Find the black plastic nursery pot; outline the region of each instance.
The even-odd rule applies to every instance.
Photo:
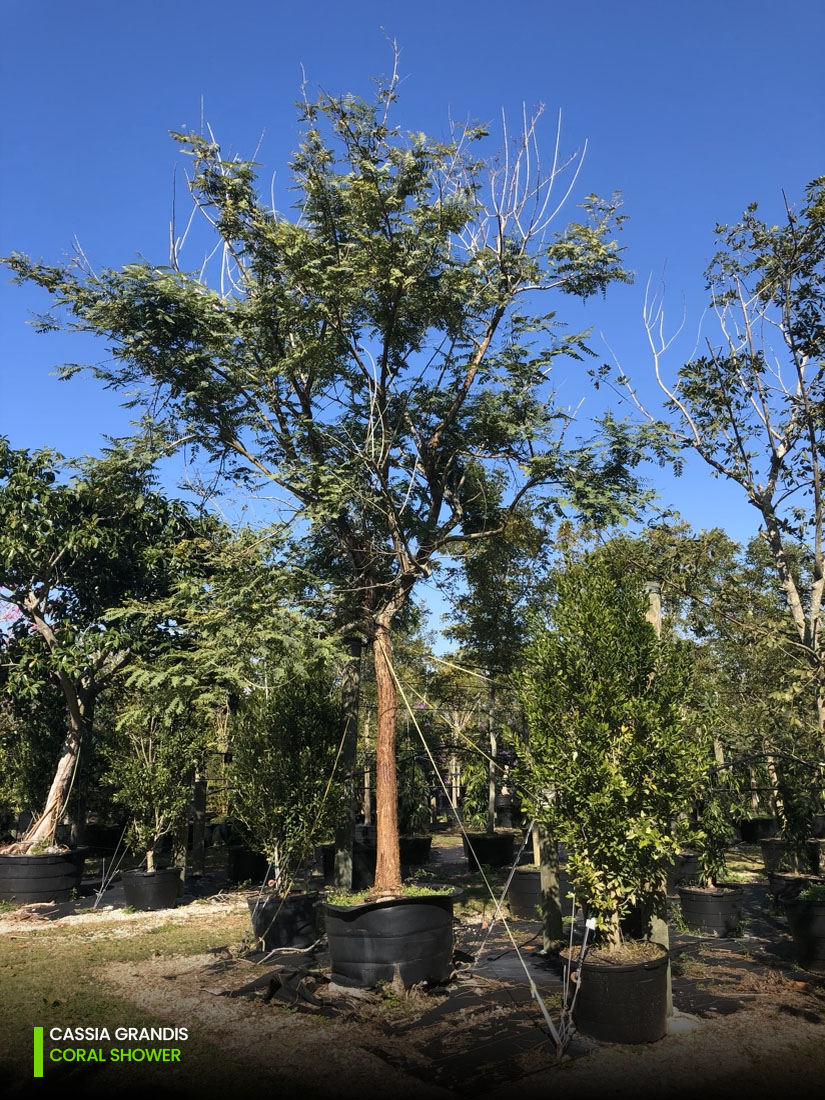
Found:
[[[265,854],[254,851],[243,845],[239,845],[228,848],[228,878],[229,882],[236,885],[244,882],[250,882],[258,885],[263,883],[268,873],[269,865],[269,859]]]
[[[116,851],[125,852],[125,831],[123,825],[111,824],[90,823],[85,826],[84,834],[85,844],[90,856],[101,856],[109,859]]]
[[[520,801],[517,795],[500,793],[495,797],[495,815],[497,828],[521,828],[523,817]]]
[[[675,857],[674,864],[667,876],[667,893],[671,895],[675,894],[677,886],[696,882],[699,873],[698,860],[698,854],[694,852],[681,852]]]
[[[520,920],[542,920],[541,874],[540,869],[533,867],[517,867],[508,890],[507,898],[512,916]],[[563,915],[570,915],[572,885],[565,869],[560,867],[558,876],[560,905]]]
[[[798,898],[793,901],[785,901],[784,907],[798,962],[805,969],[821,973],[825,973],[825,901],[802,900]]]
[[[463,841],[464,851],[471,871],[479,871],[479,865],[498,867],[512,865],[514,854],[514,847],[515,835],[511,833],[495,833],[491,834],[481,833],[469,833]]]
[[[251,921],[257,947],[267,951],[285,947],[308,947],[318,939],[316,919],[317,892],[282,897],[271,893],[248,899]]]
[[[344,986],[367,988],[382,982],[391,982],[397,973],[406,988],[419,983],[437,984],[448,980],[452,970],[453,940],[453,904],[461,889],[452,888],[450,893],[406,897],[354,905],[325,904],[324,909],[331,964],[331,981]]]
[[[180,883],[180,867],[172,867],[148,872],[137,870],[122,872],[122,879],[124,897],[127,905],[139,910],[156,910],[174,907],[177,901]]]
[[[426,835],[412,835],[410,836],[400,836],[399,841],[399,850],[401,863],[416,866],[424,865],[429,861],[432,841],[432,836]]]
[[[819,875],[825,872],[825,839],[821,838],[811,837],[806,841],[806,852],[809,866],[814,875]]]
[[[52,901],[61,902],[70,900],[73,891],[79,886],[83,872],[83,867],[87,852],[86,847],[53,853],[41,853],[21,855],[0,854],[0,899],[21,904]]]
[[[667,998],[668,950],[656,943],[656,957],[627,962],[596,961],[588,953],[578,972],[578,981],[571,983],[571,999],[578,985],[572,1017],[577,1028],[583,1034],[602,1041],[629,1044],[652,1043],[664,1037],[667,1029]],[[574,948],[572,958],[574,973],[577,965],[578,948]],[[561,954],[567,964],[569,952],[564,950]]]
[[[746,843],[757,843],[762,840],[774,837],[779,833],[779,823],[775,817],[764,816],[741,820],[738,826],[742,841]]]
[[[787,845],[783,838],[771,837],[760,840],[760,847],[764,866],[766,873],[778,872],[784,868],[787,852]]]
[[[813,883],[818,883],[822,881],[815,876],[788,872],[772,872],[768,874],[769,882],[769,891],[775,902],[783,904],[797,899],[800,893]]]
[[[743,894],[742,888],[734,885],[720,885],[715,888],[703,888],[696,886],[682,886],[678,890],[683,921],[690,930],[719,937],[735,936],[740,931]]]
[[[376,858],[376,846],[355,840],[353,844],[352,853],[352,888],[356,891],[366,889],[374,884]],[[321,852],[321,865],[325,885],[332,885],[335,880],[335,856],[336,848],[334,844],[325,844],[320,846]]]

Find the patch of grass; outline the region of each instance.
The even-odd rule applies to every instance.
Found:
[[[46,1030],[48,1092],[57,1094],[63,1086],[76,1085],[84,1095],[113,1095],[139,1088],[151,1095],[152,1090],[207,1097],[239,1092],[239,1080],[252,1071],[234,1061],[231,1050],[222,1049],[219,1031],[209,1034],[186,1019],[165,1018],[137,1007],[108,986],[101,968],[112,962],[138,963],[156,957],[201,954],[228,943],[240,944],[249,919],[242,910],[227,910],[177,924],[171,923],[143,929],[113,921],[87,926],[36,927],[0,936],[0,981],[4,990],[0,1003],[0,1033],[3,1037],[4,1082],[12,1092],[31,1080],[32,1027],[43,1026]],[[180,1065],[59,1064],[48,1061],[50,1027],[109,1027],[114,1045],[114,1028],[164,1026],[190,1027],[190,1039],[173,1045],[182,1048]],[[274,1071],[266,1080],[267,1090],[274,1089],[273,1095],[293,1095],[298,1085]],[[261,1070],[257,1067],[254,1074],[260,1080]],[[102,1045],[77,1043],[79,1047]]]
[[[708,967],[700,960],[692,956],[687,952],[682,951],[675,955],[671,960],[671,967],[674,976],[678,977],[695,978],[699,978],[708,976]]]
[[[446,885],[408,883],[403,886],[401,896],[405,898],[422,897],[436,895],[448,895],[452,892],[453,887]],[[344,906],[366,904],[373,900],[371,889],[352,893],[339,892],[330,894],[327,899],[330,904]]]
[[[726,878],[732,881],[741,882],[757,882],[764,878],[765,874],[761,851],[758,845],[747,845],[743,844],[729,850],[726,854]]]

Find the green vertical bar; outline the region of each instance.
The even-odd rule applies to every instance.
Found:
[[[38,1078],[43,1078],[43,1035],[44,1031],[43,1027],[34,1027],[34,1046],[33,1077]]]

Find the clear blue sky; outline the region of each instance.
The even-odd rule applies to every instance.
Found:
[[[6,0],[3,9],[5,49],[0,81],[3,171],[0,175],[0,253],[16,250],[57,262],[77,237],[93,266],[121,266],[140,254],[161,264],[167,261],[173,165],[181,158],[167,131],[199,125],[201,110],[224,147],[250,156],[263,134],[259,156],[265,178],[276,171],[276,187],[287,182],[286,161],[297,137],[295,103],[304,69],[310,88],[370,93],[369,77],[390,69],[389,37],[399,41],[403,78],[398,122],[445,137],[449,117],[489,122],[495,134],[502,106],[512,115],[541,102],[547,105],[545,136],[549,149],[557,111],[562,111],[564,150],[589,146],[576,194],[624,192],[626,261],[637,281],[580,310],[558,305],[573,327],[595,326],[594,345],[605,360],[613,352],[645,393],[652,394],[641,314],[645,280],[665,273],[670,314],[676,321],[685,307],[692,335],[706,303],[702,273],[713,249],[713,225],[733,220],[755,199],[767,219],[781,218],[782,189],[793,202],[809,180],[825,172],[825,84],[822,61],[825,14],[820,0],[706,0],[592,0],[588,3],[427,0],[405,6],[361,0],[306,4],[251,0],[234,5],[207,0],[82,1]],[[47,308],[46,295],[3,282],[0,289],[2,343],[0,429],[17,446],[50,445],[68,455],[98,452],[102,434],[126,430],[127,416],[91,378],[59,384],[49,373],[57,363],[103,358],[104,348],[69,334],[37,335],[25,324],[28,313]],[[660,482],[664,494],[696,527],[722,525],[740,539],[755,531],[755,521],[737,495],[694,468],[679,482]],[[573,406],[589,391],[581,371],[564,375],[560,396]],[[671,363],[690,353],[693,340],[686,337]]]

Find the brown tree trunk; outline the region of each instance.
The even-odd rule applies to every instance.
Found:
[[[542,937],[544,951],[548,952],[563,939],[563,913],[559,885],[559,861],[557,844],[543,827],[536,825],[534,829],[534,855],[537,848],[540,868],[540,881],[543,921]]]
[[[398,836],[397,804],[396,743],[397,690],[393,671],[389,624],[380,621],[375,627],[374,646],[374,658],[377,698],[376,767],[376,796],[377,840],[376,867],[374,893],[376,897],[399,894],[401,887],[401,875]]]
[[[57,826],[66,806],[77,772],[82,747],[89,741],[87,736],[93,718],[95,697],[93,692],[86,688],[76,688],[64,674],[60,680],[69,715],[70,728],[62,746],[61,753],[43,811],[26,832],[23,843],[29,848],[39,845],[53,845]]]
[[[83,728],[77,729],[73,722],[62,747],[61,753],[43,811],[27,831],[21,842],[30,848],[39,845],[53,845],[57,826],[70,792],[82,741]]]

